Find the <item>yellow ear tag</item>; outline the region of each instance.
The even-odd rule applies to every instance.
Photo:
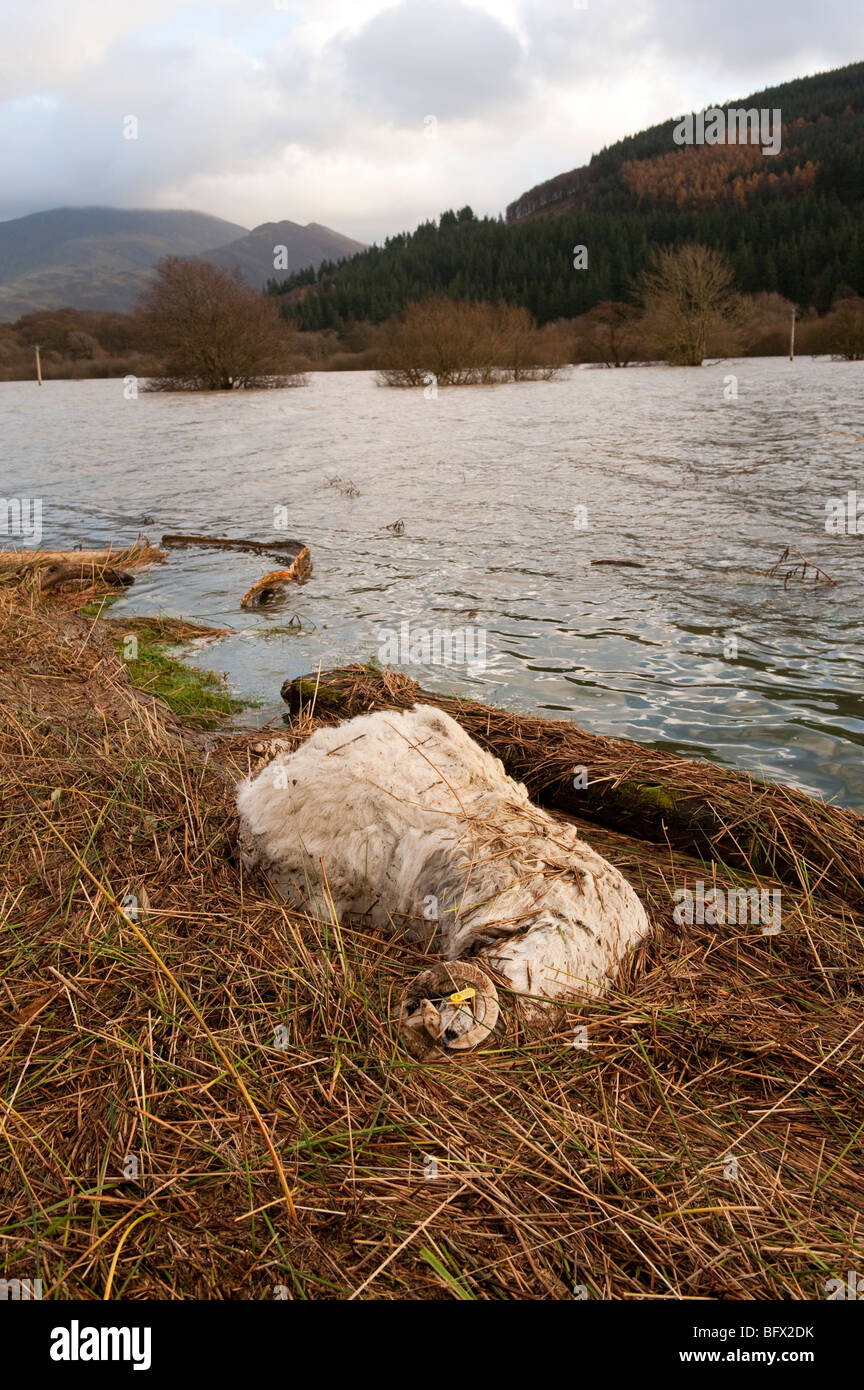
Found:
[[[460,1004],[466,1002],[475,996],[476,992],[475,988],[471,987],[467,987],[461,991],[453,993],[449,998],[449,1002],[456,1004]]]

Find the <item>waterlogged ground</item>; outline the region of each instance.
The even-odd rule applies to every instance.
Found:
[[[275,562],[242,553],[183,551],[141,576],[113,613],[164,613],[237,628],[235,635],[195,657],[225,672],[233,688],[266,702],[260,717],[279,716],[278,689],[284,677],[372,655],[393,656],[423,683],[525,711],[551,712],[593,730],[738,764],[864,810],[864,535],[826,533],[826,502],[859,491],[864,524],[864,369],[861,365],[759,358],[697,369],[574,370],[558,381],[423,393],[378,388],[368,373],[314,375],[305,389],[228,396],[145,395],[126,401],[121,381],[0,385],[0,496],[43,498],[43,545],[130,541],[142,527],[153,540],[172,530],[256,538],[302,537],[312,548],[314,573],[279,612],[245,613],[238,599]],[[837,581],[833,588],[765,576],[786,545],[797,546]],[[471,666],[410,665],[410,657],[423,659],[467,624]],[[328,483],[334,476],[354,483],[357,496]],[[402,518],[403,535],[385,529]]]

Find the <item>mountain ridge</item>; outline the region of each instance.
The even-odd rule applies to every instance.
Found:
[[[327,260],[338,260],[367,249],[364,244],[320,224],[310,223],[303,226],[287,219],[260,224],[241,238],[202,254],[200,258],[229,271],[238,265],[247,282],[255,288],[264,288],[268,281],[282,273],[290,273]],[[276,266],[276,249],[282,247],[286,249],[285,265]]]
[[[127,313],[151,280],[153,266],[165,255],[192,256],[231,268],[236,262],[253,288],[261,288],[273,271],[272,244],[267,252],[267,239],[279,230],[281,243],[288,245],[288,272],[308,263],[308,254],[317,262],[350,254],[363,244],[312,222],[305,228],[283,220],[251,229],[202,212],[171,209],[128,209],[96,205],[48,209],[0,222],[0,322],[11,322],[30,312],[66,308]]]

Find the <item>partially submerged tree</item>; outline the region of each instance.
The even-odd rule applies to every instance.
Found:
[[[788,299],[776,293],[759,292],[755,294],[742,296],[740,332],[738,336],[741,354],[756,356],[787,355],[789,351],[792,319],[794,314],[799,325],[801,320],[794,304]]]
[[[602,301],[573,324],[576,331],[576,355],[578,360],[599,361],[610,367],[621,368],[636,360],[644,361],[653,355],[648,343],[640,310],[634,305],[616,301]]]
[[[167,376],[156,384],[172,389],[225,390],[264,385],[297,384],[298,378],[291,378],[294,336],[282,319],[275,301],[247,286],[238,267],[232,273],[203,261],[170,256],[157,263],[155,281],[142,297],[138,315],[149,346],[164,359]]]
[[[538,329],[530,312],[521,306],[454,301],[442,295],[409,305],[401,316],[384,325],[381,332],[384,365],[380,378],[384,385],[399,386],[444,385],[490,384],[501,381],[551,377],[568,358],[560,334]]]
[[[830,312],[816,326],[810,341],[812,351],[830,354],[835,360],[856,361],[864,360],[864,299],[846,286],[841,288]]]
[[[732,350],[731,338],[740,318],[741,302],[735,287],[732,272],[724,258],[711,248],[693,243],[677,247],[658,248],[654,255],[651,269],[643,273],[639,285],[647,330],[660,341],[666,360],[679,365],[701,365],[714,341],[719,343],[721,353]]]

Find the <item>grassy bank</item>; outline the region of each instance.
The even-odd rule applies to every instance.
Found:
[[[183,657],[183,647],[190,643],[219,637],[224,631],[181,620],[161,617],[133,617],[113,618],[104,614],[104,602],[86,606],[85,612],[101,619],[118,656],[127,663],[130,683],[135,687],[160,699],[190,727],[201,729],[218,727],[231,715],[249,706],[248,702],[237,698],[229,692],[225,678],[212,670],[192,666]]]
[[[4,1277],[42,1277],[46,1297],[270,1299],[281,1286],[290,1298],[561,1299],[584,1287],[588,1298],[824,1299],[826,1280],[861,1266],[863,1100],[860,900],[841,874],[770,879],[699,845],[635,833],[636,823],[583,820],[584,836],[634,882],[655,928],[650,944],[607,998],[573,1009],[559,1032],[542,1038],[510,1031],[496,1048],[434,1065],[416,1063],[399,1047],[390,1016],[405,984],[426,962],[416,948],[355,923],[315,922],[286,910],[260,878],[245,878],[235,854],[234,781],[268,757],[260,731],[196,731],[146,688],[116,652],[117,630],[8,585],[0,590],[0,754],[6,815],[0,974],[2,1033],[0,1228]],[[678,926],[672,919],[672,891],[712,874],[718,884],[783,885],[783,931],[764,937],[757,927]],[[348,711],[318,699],[277,733],[295,747],[319,721]],[[801,823],[790,816],[778,829],[796,842]],[[727,782],[721,816],[727,825],[735,786]],[[385,676],[398,700],[407,698],[404,682]],[[574,1047],[574,1026],[587,1028],[587,1047]],[[481,736],[477,707],[461,716]]]

